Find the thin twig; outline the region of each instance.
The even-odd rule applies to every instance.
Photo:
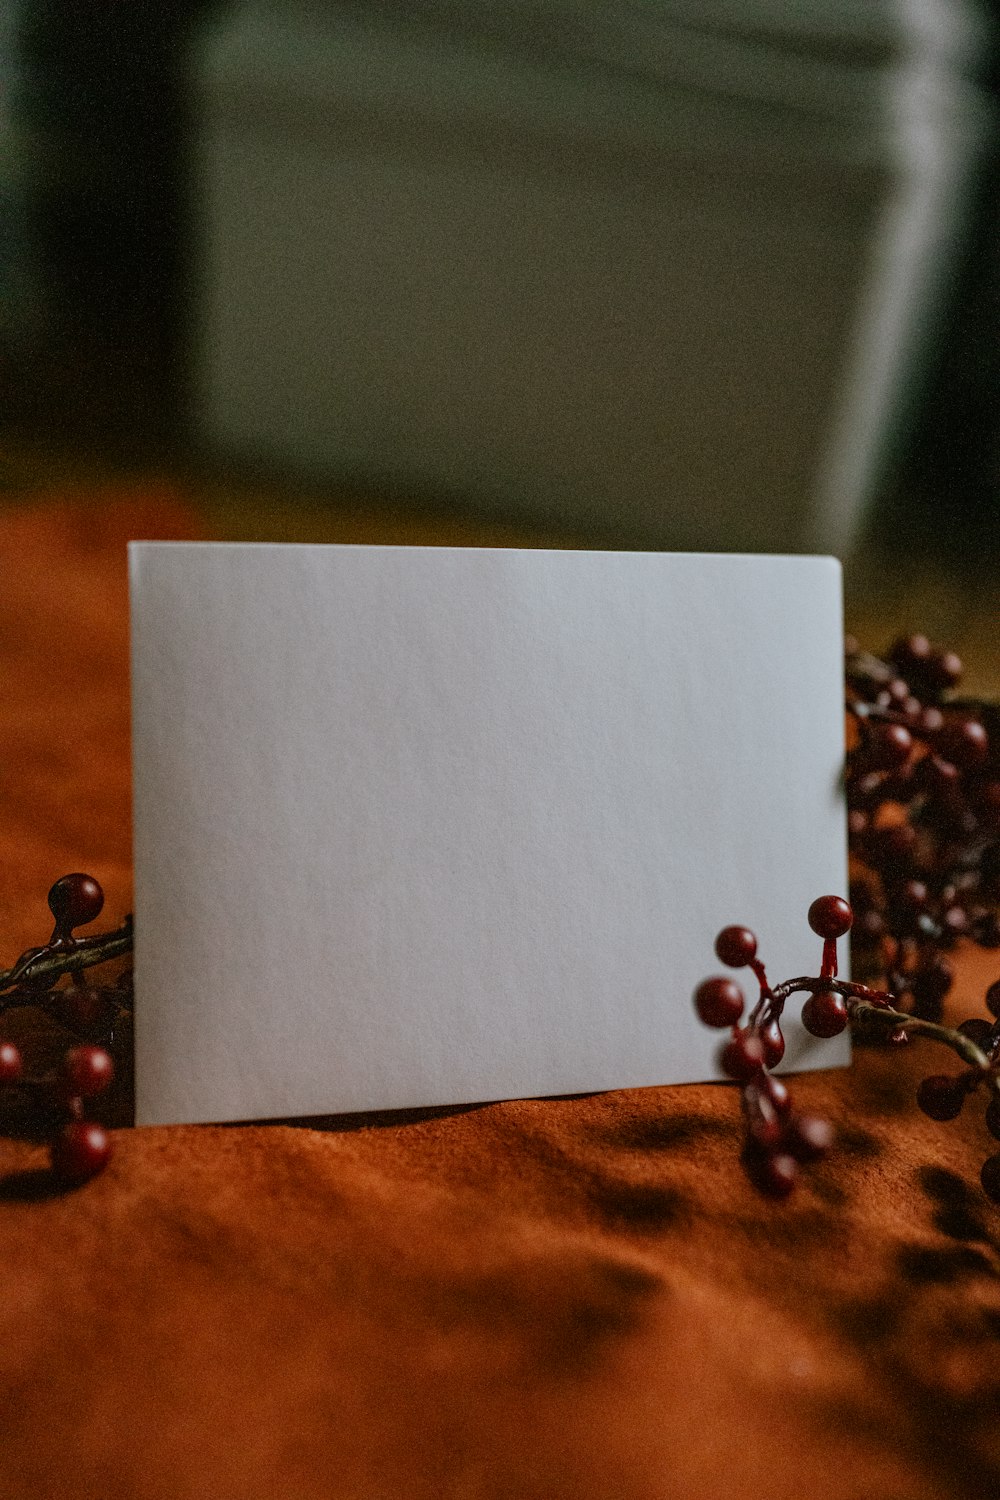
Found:
[[[952,1048],[968,1065],[986,1073],[992,1072],[991,1059],[969,1038],[960,1032],[892,1009],[880,1007],[861,1001],[849,1007],[852,1019],[864,1024],[878,1024],[889,1030],[902,1029],[909,1035],[921,1035]]]

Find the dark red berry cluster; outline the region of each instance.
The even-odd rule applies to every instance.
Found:
[[[88,875],[77,873],[62,877],[49,890],[48,903],[56,924],[47,944],[26,950],[10,970],[0,974],[0,1016],[15,1007],[30,1006],[43,1010],[67,1038],[57,1065],[37,1074],[28,1073],[20,1049],[10,1040],[0,1041],[0,1087],[17,1090],[26,1098],[39,1126],[47,1126],[51,1139],[51,1163],[56,1177],[66,1185],[80,1185],[101,1171],[111,1157],[111,1140],[103,1124],[85,1117],[87,1104],[105,1093],[115,1076],[114,1050],[128,1046],[132,1006],[131,971],[122,974],[113,985],[94,987],[86,982],[86,971],[132,951],[131,922],[115,932],[84,938],[76,936],[76,929],[97,920],[105,900],[99,883]]]
[[[704,980],[694,992],[694,1007],[704,1024],[732,1032],[718,1054],[721,1071],[740,1085],[745,1128],[744,1164],[753,1183],[769,1196],[784,1197],[794,1188],[800,1165],[825,1155],[834,1137],[828,1121],[793,1112],[786,1086],[770,1072],[785,1054],[781,1020],[786,1002],[794,993],[807,993],[801,1016],[806,1029],[819,1038],[837,1035],[852,1023],[893,1042],[921,1034],[950,1046],[966,1064],[957,1076],[935,1075],[925,1079],[918,1090],[919,1106],[935,1120],[956,1119],[967,1097],[979,1089],[989,1095],[985,1121],[994,1138],[1000,1140],[1000,981],[990,987],[985,1001],[994,1020],[971,1018],[955,1030],[897,1009],[892,993],[837,978],[837,940],[849,932],[855,916],[849,903],[833,895],[817,898],[808,909],[809,926],[824,940],[819,976],[794,978],[772,988],[757,954],[757,939],[747,927],[724,927],[715,941],[716,956],[730,968],[751,967],[759,987],[759,999],[742,1026],[746,1001],[738,984],[720,975]],[[994,1202],[1000,1203],[1000,1152],[987,1159],[981,1171],[982,1188]]]
[[[716,956],[730,968],[751,967],[759,985],[760,997],[745,1026],[740,1026],[746,1004],[742,991],[733,980],[721,976],[705,980],[695,992],[694,1001],[698,1016],[708,1026],[733,1029],[729,1041],[720,1049],[719,1062],[724,1073],[740,1084],[745,1127],[744,1164],[753,1183],[769,1196],[784,1197],[794,1188],[800,1165],[823,1157],[832,1145],[833,1131],[828,1122],[816,1116],[796,1114],[786,1086],[769,1071],[783,1059],[785,1043],[780,1024],[785,1000],[772,989],[758,955],[756,936],[746,927],[730,926],[719,932],[715,946]],[[810,925],[824,938],[823,978],[836,976],[836,939],[850,928],[852,915],[847,903],[835,897],[824,897],[813,903],[809,912]],[[849,1021],[843,996],[816,981],[802,1016],[815,1035],[831,1036],[844,1029]]]
[[[955,653],[932,645],[923,634],[897,640],[882,659],[861,651],[854,640],[846,641],[846,700],[850,724],[846,773],[851,861],[851,901],[856,915],[851,947],[856,974],[884,986],[901,1010],[937,1022],[954,974],[946,952],[966,935],[984,947],[1000,947],[1000,711],[997,706],[955,695],[963,667]]]

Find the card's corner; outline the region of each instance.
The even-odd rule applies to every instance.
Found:
[[[126,542],[127,568],[130,586],[134,587],[136,582],[143,553],[149,544],[141,539],[131,539]]]
[[[842,586],[844,568],[842,559],[837,555],[830,553],[814,553],[808,555],[808,561],[819,571],[824,573],[831,578],[837,588]]]

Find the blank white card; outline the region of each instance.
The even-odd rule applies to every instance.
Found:
[[[712,941],[725,923],[752,925],[774,978],[816,970],[820,946],[805,922],[810,900],[845,888],[840,566],[826,558],[333,546],[137,543],[131,545],[135,818],[137,1121],[145,1123],[269,1118],[579,1092],[715,1078],[718,1037],[693,1016],[691,990],[718,967]],[[787,1063],[800,1068],[846,1061],[847,1039],[818,1043],[792,1022]]]

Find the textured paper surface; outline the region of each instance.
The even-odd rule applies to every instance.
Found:
[[[807,929],[804,910],[816,894],[845,891],[840,567],[830,559],[424,548],[132,543],[131,553],[135,810],[137,1120],[142,1123],[262,1118],[596,1090],[712,1078],[719,1035],[700,1026],[690,1006],[693,985],[720,968],[711,948],[718,927],[734,920],[754,926],[775,976],[816,970],[819,942]],[[798,1068],[846,1061],[847,1041],[819,1042],[790,1026],[788,1062]]]

